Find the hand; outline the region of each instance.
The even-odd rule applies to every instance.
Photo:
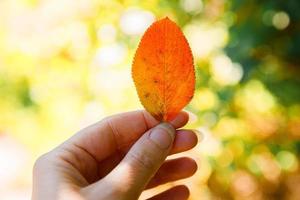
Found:
[[[188,114],[182,111],[172,122],[159,124],[154,118],[144,111],[134,111],[109,117],[97,123],[82,130],[53,150],[43,155],[36,161],[33,172],[33,187],[32,200],[53,200],[57,199],[76,200],[93,199],[102,200],[131,200],[138,199],[143,190],[155,187],[164,183],[188,177],[194,174],[197,168],[195,161],[190,158],[184,157],[165,161],[166,157],[171,154],[182,152],[193,148],[197,142],[197,138],[194,132],[190,130],[175,130],[185,125],[188,120]],[[189,192],[186,186],[181,185],[172,188],[151,198],[152,200],[171,199],[179,200],[188,198]]]

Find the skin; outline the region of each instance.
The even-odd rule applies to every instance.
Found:
[[[194,132],[190,130],[179,129],[188,122],[188,114],[184,112],[179,113],[177,117],[169,123],[160,123],[145,111],[133,111],[112,116],[94,124],[78,132],[72,137],[51,151],[41,156],[36,162],[33,171],[33,185],[32,200],[39,200],[70,199],[79,200],[83,200],[87,199],[92,200],[112,199],[129,200],[137,199],[144,190],[155,187],[168,182],[174,181],[191,176],[196,172],[197,168],[196,162],[192,159],[187,157],[182,157],[174,159],[166,160],[168,155],[174,154],[186,151],[194,147],[197,143],[197,138]],[[189,191],[187,187],[183,185],[178,185],[149,199],[156,200],[171,199],[180,200],[187,199],[189,195]]]

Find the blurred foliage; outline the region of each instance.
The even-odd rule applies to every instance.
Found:
[[[195,96],[187,109],[197,115],[197,120],[188,126],[203,131],[204,141],[188,154],[200,161],[200,168],[194,177],[184,181],[191,189],[191,199],[285,199],[292,200],[300,198],[300,176],[299,172],[300,132],[300,1],[296,0],[248,0],[244,1],[206,0],[151,0],[147,1],[125,0],[100,1],[94,0],[1,0],[0,5],[0,164],[0,186],[0,196],[9,199],[21,199],[30,194],[30,173],[33,163],[37,156],[59,144],[79,129],[110,114],[141,108],[130,75],[132,57],[145,28],[156,19],[168,16],[177,22],[182,28],[189,41],[194,55],[197,75],[197,87]],[[22,170],[15,166],[24,166]]]

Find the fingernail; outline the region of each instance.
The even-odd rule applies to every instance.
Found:
[[[204,134],[200,131],[196,129],[191,130],[195,133],[198,139],[198,142],[201,142],[204,138]]]
[[[175,130],[173,126],[167,123],[162,123],[160,124],[151,130],[149,138],[160,148],[163,149],[168,149],[173,142],[175,135]]]

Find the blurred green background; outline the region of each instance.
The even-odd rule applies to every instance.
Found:
[[[282,199],[293,200],[300,199],[300,175],[299,171],[300,135],[300,0],[168,0],[150,0],[146,1],[130,0],[0,0],[0,193],[1,199],[9,200],[30,199],[32,165],[38,156],[59,144],[80,129],[111,114],[141,108],[131,77],[131,62],[139,41],[146,28],[155,20],[167,16],[178,23],[186,35],[194,54],[197,77],[196,94],[186,109],[196,115],[195,119],[187,126],[201,130],[204,135],[203,141],[187,154],[198,160],[200,168],[195,176],[183,181],[191,190],[191,199]],[[162,186],[143,195],[143,197],[167,188]]]

